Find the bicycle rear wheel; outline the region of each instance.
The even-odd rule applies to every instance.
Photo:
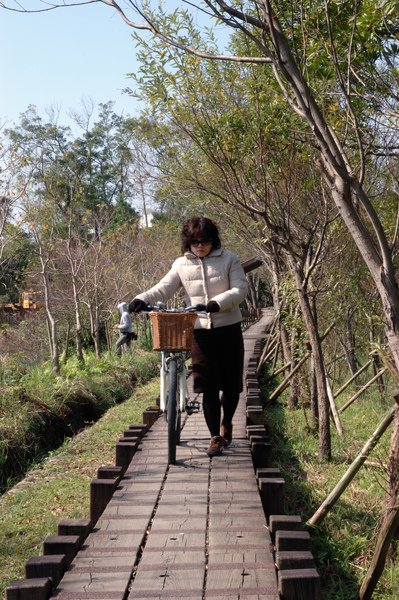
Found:
[[[168,464],[175,464],[176,460],[176,448],[180,435],[180,412],[177,405],[177,361],[172,359],[169,363],[169,378],[168,401],[167,410],[168,432]]]

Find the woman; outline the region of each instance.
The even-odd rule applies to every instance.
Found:
[[[222,249],[217,226],[210,219],[203,217],[192,217],[184,224],[181,234],[183,256],[175,260],[170,271],[158,284],[136,297],[129,305],[130,312],[138,312],[159,301],[166,303],[182,286],[185,292],[185,298],[188,305],[202,304],[206,306],[206,313],[199,314],[195,325],[192,349],[193,385],[195,393],[203,393],[203,409],[206,422],[211,435],[211,439],[207,453],[211,457],[222,453],[223,448],[231,444],[233,427],[232,422],[242,388],[244,347],[240,323],[242,319],[239,304],[245,299],[247,292],[247,281],[239,260],[235,254]]]

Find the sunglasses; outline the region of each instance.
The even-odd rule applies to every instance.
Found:
[[[191,245],[195,247],[197,247],[201,245],[203,246],[209,244],[211,244],[211,241],[206,239],[202,239],[198,240],[192,240],[190,244]]]

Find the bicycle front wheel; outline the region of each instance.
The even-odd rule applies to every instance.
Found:
[[[167,410],[168,432],[168,460],[169,464],[175,464],[176,460],[176,447],[180,433],[179,428],[179,420],[180,412],[177,405],[177,364],[176,360],[171,360],[169,363],[169,380],[168,401]]]

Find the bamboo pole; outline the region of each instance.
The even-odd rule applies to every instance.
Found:
[[[331,411],[333,418],[335,426],[340,437],[343,435],[343,429],[342,425],[336,406],[328,377],[326,370],[325,372],[325,376],[327,392],[328,397]]]
[[[370,385],[380,377],[387,369],[387,367],[384,367],[364,386],[351,398],[341,407],[338,410],[339,414],[345,411],[363,392],[367,390]]]
[[[307,352],[297,364],[294,368],[278,387],[273,391],[268,400],[269,402],[273,402],[284,390],[288,385],[293,376],[306,361],[311,355],[311,352]]]
[[[273,358],[272,367],[272,371],[274,371],[275,370],[278,359],[279,352],[281,344],[281,339],[280,335],[279,335],[275,349],[275,352]]]
[[[367,456],[371,453],[380,438],[392,422],[395,413],[396,405],[394,405],[380,423],[372,435],[363,447],[359,454],[347,470],[344,475],[307,523],[312,526],[319,524],[335,504],[347,487],[366,460]]]
[[[390,475],[390,485],[388,505],[385,507],[383,520],[379,528],[378,534],[375,544],[375,550],[370,564],[364,580],[359,591],[359,600],[371,600],[376,586],[384,569],[390,546],[399,526],[399,494],[397,469],[399,450],[399,420],[396,406],[393,421],[393,425],[390,444],[388,471]],[[397,405],[399,405],[399,391],[397,390],[394,396]]]
[[[303,356],[293,369],[287,376],[283,381],[273,392],[269,397],[269,402],[273,402],[285,389],[288,385],[290,381],[293,376],[306,361],[311,355],[310,351]],[[322,336],[320,341],[323,341],[335,326],[336,322],[334,320]]]
[[[269,350],[265,356],[264,356],[262,365],[263,364],[266,363],[269,358],[274,354],[275,350],[278,345],[278,339],[277,339],[269,346]],[[261,363],[258,364],[261,365]],[[259,370],[259,365],[258,368]]]
[[[289,362],[285,364],[276,371],[271,374],[270,376],[265,379],[265,383],[269,382],[272,379],[279,374],[284,371],[289,367],[291,366],[291,362]]]
[[[279,334],[276,332],[272,334],[273,326],[273,324],[269,333],[269,337],[267,343],[266,343],[260,358],[257,369],[258,372],[266,360],[269,355],[269,351],[272,345],[274,349],[274,344],[275,344]]]
[[[356,372],[340,389],[334,394],[334,398],[336,399],[353,381],[372,363],[372,359],[371,359]]]

